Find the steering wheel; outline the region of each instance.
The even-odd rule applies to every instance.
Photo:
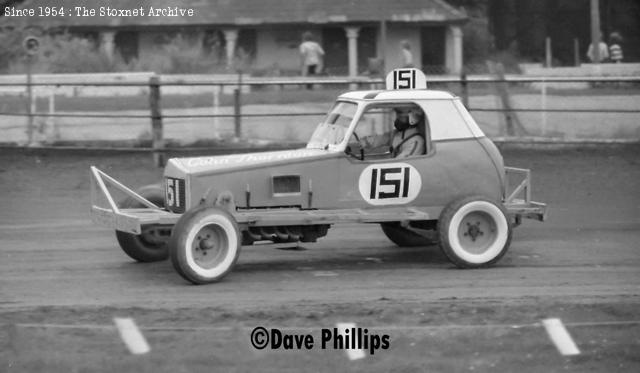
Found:
[[[352,156],[357,159],[364,160],[364,145],[361,140],[355,131],[352,132],[352,136],[356,139],[360,148],[359,155],[355,154],[351,151],[350,147],[348,147],[348,154]]]

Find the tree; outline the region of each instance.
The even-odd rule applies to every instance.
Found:
[[[9,7],[16,6],[22,3],[25,0],[0,0],[0,16],[4,16],[4,13],[5,7]]]

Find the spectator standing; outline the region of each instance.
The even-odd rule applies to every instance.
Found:
[[[603,41],[601,36],[600,42],[598,43],[598,47],[600,60],[599,62],[605,62],[609,57],[608,49],[607,44]],[[594,46],[592,42],[589,46],[587,53],[587,57],[589,58],[590,62],[597,62],[595,59],[594,50]]]
[[[609,53],[611,61],[615,63],[620,63],[623,59],[623,53],[621,45],[622,41],[621,35],[617,32],[612,32],[609,39],[610,40]]]
[[[319,74],[322,68],[322,63],[325,52],[319,44],[313,40],[313,35],[309,32],[305,32],[302,37],[303,40],[299,47],[300,57],[301,57],[302,73],[303,76],[313,76]],[[312,88],[312,85],[307,85],[308,90]]]
[[[409,42],[405,40],[404,39],[401,43],[402,51],[402,67],[405,68],[409,68],[414,67],[413,59],[413,55],[411,51],[411,47]]]

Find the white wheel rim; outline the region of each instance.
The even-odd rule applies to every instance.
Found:
[[[502,251],[508,239],[508,222],[506,217],[498,207],[486,201],[473,201],[462,206],[454,215],[450,223],[448,231],[448,237],[451,248],[458,257],[467,262],[474,264],[482,264],[487,263],[496,258]]]
[[[186,262],[190,269],[200,276],[207,278],[215,278],[225,273],[232,265],[238,249],[238,237],[235,229],[231,221],[222,215],[208,215],[200,219],[190,231],[186,239],[185,246]],[[212,246],[204,251],[200,243],[205,240]],[[195,249],[200,247],[200,251]],[[203,255],[203,250],[207,255]],[[207,233],[210,237],[206,237]]]

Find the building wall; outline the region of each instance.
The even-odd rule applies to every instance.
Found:
[[[300,72],[300,59],[298,49],[302,35],[306,31],[310,31],[313,33],[315,40],[322,44],[320,29],[297,27],[274,27],[272,28],[261,28],[257,30],[256,53],[254,68],[260,70],[264,69],[269,70],[293,71]]]
[[[144,31],[139,33],[139,58],[151,58],[156,55],[161,53],[161,47],[157,44],[161,40],[166,36],[166,32],[160,31]]]
[[[278,71],[285,74],[297,74],[300,70],[300,59],[298,50],[302,34],[306,31],[311,31],[316,41],[323,45],[323,27],[312,28],[283,26],[284,27],[261,27],[255,29],[255,56],[252,69],[270,74]],[[402,66],[401,41],[406,40],[410,43],[415,67],[422,68],[422,50],[421,27],[416,25],[387,24],[386,46],[382,47],[386,60],[385,71]],[[139,35],[139,57],[147,59],[163,54],[162,41],[170,40],[173,33],[169,31],[150,31],[140,30]],[[202,44],[204,30],[197,30],[184,37],[190,42]],[[332,53],[344,53],[345,59],[348,54],[346,33],[344,35],[344,50],[334,51]],[[360,70],[366,69],[364,62],[360,60]],[[375,30],[375,38],[379,38],[379,30]],[[382,51],[378,50],[374,53],[380,57]],[[338,27],[342,33],[343,27]],[[359,44],[363,41],[359,40]]]
[[[414,66],[420,68],[422,64],[421,58],[422,54],[420,35],[420,26],[413,26],[390,24],[387,27],[387,42],[384,48],[386,59],[385,70],[389,71],[395,68],[402,67],[402,52],[401,41],[406,40],[410,43],[413,56]]]

